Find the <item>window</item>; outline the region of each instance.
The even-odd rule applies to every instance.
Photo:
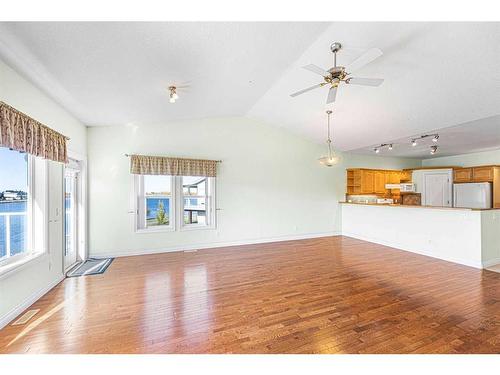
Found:
[[[32,200],[31,187],[32,183],[31,172],[31,163],[32,157],[27,154],[1,147],[0,148],[0,266],[21,258],[27,255],[31,255],[33,251],[32,242]]]
[[[209,178],[205,177],[182,176],[180,178],[182,182],[183,200],[183,226],[206,226],[210,224],[210,213]]]
[[[214,192],[215,179],[207,177],[179,176],[144,175],[135,175],[136,231],[154,231],[183,229],[210,228],[215,227]]]
[[[155,230],[164,229],[173,229],[173,204],[172,195],[173,178],[170,176],[150,175],[139,176],[138,183],[138,222],[137,229],[151,229]]]

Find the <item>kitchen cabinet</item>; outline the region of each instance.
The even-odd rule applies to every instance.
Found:
[[[474,167],[472,170],[472,181],[475,182],[491,182],[493,181],[494,173],[494,168],[492,167]]]
[[[400,174],[398,183],[403,182],[411,182],[412,180],[412,170],[403,170],[403,171],[398,174]]]
[[[366,194],[375,194],[380,196],[389,194],[389,190],[384,187],[388,183],[398,184],[400,181],[400,171],[390,170],[360,169],[347,169],[347,195]]]
[[[371,194],[375,193],[375,175],[374,171],[370,170],[362,170],[361,173],[361,190],[362,194]]]
[[[494,172],[497,167],[489,166],[479,166],[481,167],[459,168],[454,170],[454,182],[457,183],[480,182],[493,182],[494,178]]]
[[[471,182],[473,173],[472,168],[461,168],[459,169],[454,169],[454,182],[457,183]]]
[[[383,171],[374,171],[374,192],[377,194],[385,194],[386,190],[385,186],[387,177],[389,174],[389,172]]]

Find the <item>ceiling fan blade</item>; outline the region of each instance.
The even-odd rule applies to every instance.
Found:
[[[326,84],[325,83],[321,83],[316,85],[315,85],[301,90],[291,94],[290,96],[293,97],[295,97],[311,90],[321,87]]]
[[[338,86],[332,86],[329,90],[328,96],[327,98],[327,102],[325,103],[329,104],[335,102],[337,93],[337,90]]]
[[[381,85],[383,83],[384,79],[376,78],[356,78],[352,77],[354,78],[347,78],[346,83],[350,84],[354,84],[368,86],[372,86],[376,87]]]
[[[350,64],[346,67],[346,71],[350,73],[351,73],[359,69],[383,55],[383,53],[380,49],[376,48],[372,48],[366,52],[361,56],[355,60]]]
[[[327,71],[313,64],[310,64],[302,67],[305,69],[312,72],[320,75],[324,77],[330,76],[330,73]]]

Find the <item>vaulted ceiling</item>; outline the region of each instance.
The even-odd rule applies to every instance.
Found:
[[[320,142],[325,138],[327,87],[291,99],[290,93],[320,82],[322,78],[300,67],[312,63],[327,69],[332,66],[331,42],[338,41],[344,45],[337,62],[345,66],[371,47],[379,47],[385,55],[356,72],[358,76],[384,78],[384,83],[377,88],[350,85],[340,87],[332,118],[335,148],[365,152],[367,146],[494,116],[499,115],[500,89],[500,23],[289,23],[284,22],[268,23],[171,23],[4,23],[0,24],[0,57],[46,92],[88,126],[161,123],[175,120],[227,116],[250,116],[287,129]],[[173,105],[168,102],[167,87],[172,84],[189,86],[179,90],[180,99]]]

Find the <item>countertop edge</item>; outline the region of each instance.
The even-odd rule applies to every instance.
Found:
[[[493,208],[481,209],[471,208],[449,207],[426,206],[418,205],[410,205],[392,204],[364,203],[350,202],[342,201],[337,202],[340,204],[358,205],[369,206],[395,207],[404,208],[431,209],[447,210],[458,211],[481,211],[500,210],[499,208]]]

